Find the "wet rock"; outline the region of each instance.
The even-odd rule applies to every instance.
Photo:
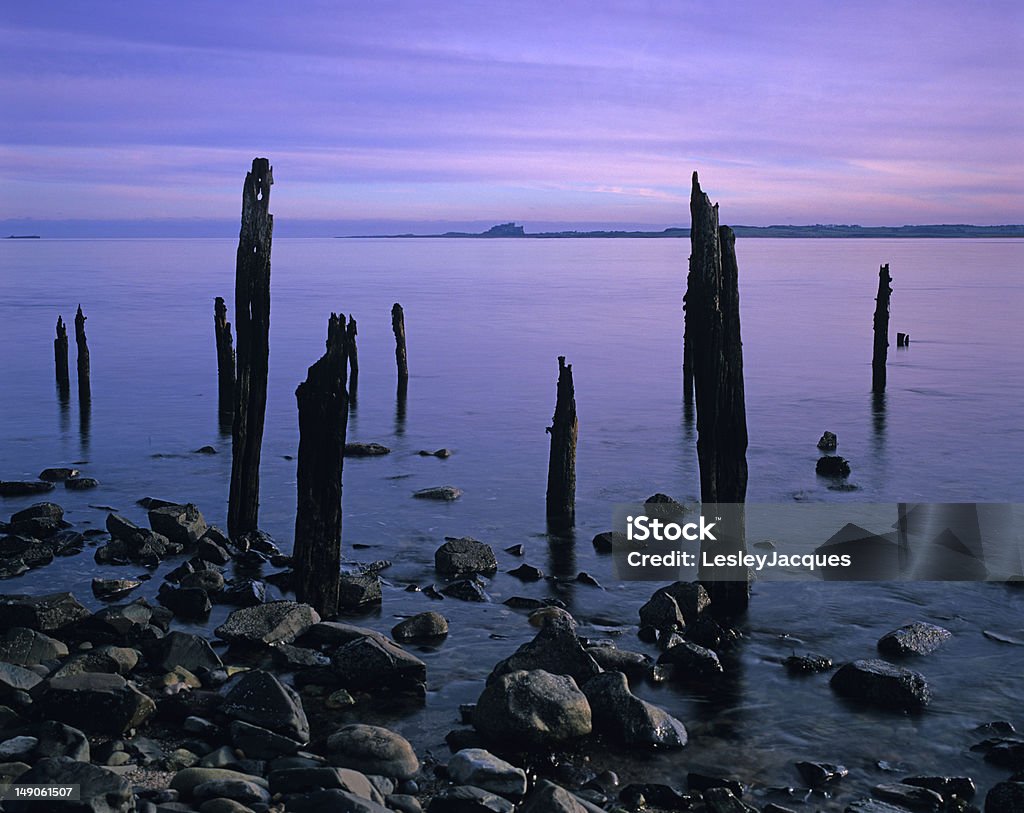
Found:
[[[178,771],[170,782],[169,787],[179,793],[183,798],[191,798],[195,788],[206,782],[222,780],[237,780],[251,782],[261,787],[266,787],[266,781],[260,777],[238,771],[221,768],[189,767]]]
[[[601,672],[601,668],[581,643],[568,622],[549,623],[541,628],[533,640],[520,646],[514,654],[496,664],[487,679],[489,685],[501,676],[518,671],[543,670],[548,673],[571,676],[579,686]]]
[[[268,777],[271,794],[292,794],[327,789],[338,789],[347,791],[357,796],[379,804],[384,802],[381,795],[363,773],[345,768],[322,766],[279,769],[272,771]]]
[[[929,687],[924,677],[919,673],[875,659],[854,661],[841,667],[831,679],[831,687],[838,694],[884,708],[907,711],[918,711],[927,706],[931,699]]]
[[[607,645],[588,646],[586,650],[602,669],[621,672],[632,678],[638,678],[647,674],[650,670],[653,663],[650,657],[644,654]]]
[[[154,702],[119,675],[100,673],[83,673],[70,676],[53,678],[48,681],[39,701],[44,713],[47,717],[90,733],[120,735],[138,727],[156,711]]]
[[[38,743],[38,738],[24,735],[15,737],[0,742],[0,763],[6,763],[15,761],[28,762]]]
[[[244,753],[247,758],[267,760],[296,753],[305,743],[277,733],[265,728],[239,720],[233,720],[229,727],[229,734],[233,745]]]
[[[35,729],[34,733],[38,741],[35,753],[36,758],[64,757],[88,763],[91,759],[91,751],[88,739],[83,731],[54,720],[41,722]]]
[[[6,481],[0,480],[0,496],[23,496],[42,493],[53,490],[55,485],[51,482],[41,481]]]
[[[531,626],[542,628],[550,626],[557,626],[575,633],[577,626],[574,618],[564,607],[561,602],[554,604],[546,600],[543,605],[529,614],[528,619]]]
[[[224,589],[215,595],[216,603],[242,607],[253,607],[264,603],[266,594],[266,585],[261,581],[249,578],[236,578],[227,583]]]
[[[311,606],[292,601],[283,600],[235,610],[231,613],[225,623],[215,629],[215,635],[226,641],[253,644],[274,645],[280,643],[289,643],[321,620],[320,616]]]
[[[447,578],[456,578],[476,573],[493,574],[497,569],[497,563],[493,549],[488,545],[470,537],[457,538],[447,537],[445,543],[440,546],[435,553],[435,568],[439,574]]]
[[[380,578],[376,574],[360,573],[344,574],[339,575],[339,598],[338,605],[340,610],[357,610],[382,601],[382,596]]]
[[[600,733],[604,733],[625,745],[672,749],[685,747],[688,737],[683,724],[663,710],[638,698],[630,692],[625,674],[618,672],[606,672],[592,678],[583,685],[582,689],[590,704],[594,729]]]
[[[538,581],[544,577],[543,571],[536,567],[527,563],[525,563],[513,569],[506,572],[521,581],[527,582]]]
[[[519,813],[588,813],[600,809],[581,800],[570,792],[547,780],[540,780],[519,808]]]
[[[62,482],[70,478],[78,476],[80,470],[68,467],[55,467],[53,468],[47,468],[40,472],[38,479],[43,481],[52,482]]]
[[[22,666],[30,666],[64,657],[69,651],[67,645],[57,639],[24,627],[15,627],[8,630],[0,641],[0,662]]]
[[[401,813],[422,813],[422,808],[418,799],[414,796],[406,794],[390,794],[385,797],[386,806],[391,810]]]
[[[426,680],[426,666],[422,661],[382,636],[357,638],[336,649],[331,659],[332,670],[346,689],[370,689],[388,687],[409,687],[423,684]]]
[[[182,587],[176,588],[165,582],[159,589],[157,598],[160,603],[172,611],[175,616],[187,619],[195,619],[202,618],[209,614],[212,607],[207,591],[197,587]]]
[[[756,809],[742,802],[729,788],[721,787],[706,790],[703,794],[704,803],[708,813],[757,813]]]
[[[334,650],[343,645],[357,639],[366,637],[382,639],[386,640],[385,636],[375,630],[357,625],[338,621],[325,622],[321,621],[313,625],[303,634],[297,638],[295,643],[300,646],[313,648]]]
[[[903,779],[903,784],[926,788],[937,793],[945,799],[949,798],[954,795],[961,799],[972,799],[976,792],[975,782],[969,777],[935,776],[910,776]]]
[[[461,489],[448,485],[427,488],[416,491],[413,495],[415,498],[422,499],[445,501],[452,501],[458,499],[463,493]]]
[[[469,579],[463,579],[453,582],[445,587],[440,591],[443,595],[463,601],[485,603],[490,601],[490,597],[484,589],[484,584],[478,578],[474,577]],[[428,588],[424,592],[426,593],[432,588]]]
[[[288,644],[281,644],[273,647],[272,653],[275,663],[287,670],[299,669],[309,667],[324,667],[330,665],[330,657],[316,650],[296,646]]]
[[[166,671],[178,666],[193,672],[204,670],[211,671],[223,668],[223,663],[206,639],[198,635],[175,630],[148,645],[146,653],[151,666],[162,671]]]
[[[110,579],[94,578],[92,581],[92,591],[95,597],[101,600],[113,600],[123,597],[133,590],[141,586],[142,582],[135,579]]]
[[[428,813],[514,813],[515,805],[498,795],[477,787],[465,786],[455,786],[442,788],[432,799],[427,809]]]
[[[345,725],[327,738],[326,747],[328,758],[331,765],[360,771],[366,774],[375,774],[401,780],[411,779],[419,769],[419,761],[409,742],[398,734],[382,727],[362,724]]]
[[[1005,738],[980,744],[981,749],[985,751],[985,761],[1015,771],[1024,771],[1024,740],[1017,738]],[[977,751],[979,745],[971,749]]]
[[[218,453],[217,449],[211,445],[205,445],[193,450],[193,454],[214,455]]]
[[[792,674],[812,674],[827,671],[832,668],[832,660],[826,656],[807,654],[809,655],[796,655],[795,654],[786,658],[783,662],[788,671]]]
[[[914,622],[884,635],[878,642],[877,647],[880,652],[888,656],[926,655],[940,647],[952,634],[944,628],[926,622]]]
[[[391,453],[391,449],[378,443],[373,442],[369,443],[364,443],[354,442],[345,444],[344,453],[344,457],[362,457],[383,456]]]
[[[600,588],[602,587],[597,579],[586,571],[580,571],[574,580],[578,583]]]
[[[255,670],[244,674],[225,696],[221,711],[230,718],[264,727],[285,737],[304,743],[309,742],[309,725],[299,695],[289,687],[281,683],[273,674],[260,670]]]
[[[76,476],[76,477],[68,479],[64,481],[64,486],[67,490],[78,491],[89,490],[99,487],[100,483],[96,478]]]
[[[703,679],[722,674],[723,670],[719,658],[715,652],[688,641],[684,641],[666,650],[659,658],[657,664],[662,665],[670,665],[672,669],[672,676],[676,679]]]
[[[116,643],[129,643],[145,638],[154,619],[154,609],[142,598],[127,604],[107,606],[90,617],[83,619],[75,625],[76,634],[81,638]]]
[[[292,795],[287,798],[288,813],[325,813],[325,811],[335,811],[347,813],[393,813],[387,807],[359,796],[346,790],[332,788],[299,795]]]
[[[460,785],[470,785],[510,799],[519,799],[526,793],[527,779],[525,771],[503,760],[486,750],[477,748],[466,748],[455,753],[449,761],[447,768],[452,781]]]
[[[179,544],[186,548],[196,544],[207,530],[207,524],[200,511],[194,504],[189,503],[182,505],[176,505],[153,508],[148,511],[149,524],[153,531],[164,536],[172,542]]]
[[[522,557],[525,553],[525,546],[520,543],[508,547],[503,550],[512,555]]]
[[[650,626],[656,629],[681,630],[685,627],[685,621],[682,613],[675,599],[667,593],[658,591],[639,609],[640,626]]]
[[[851,469],[848,461],[843,457],[831,455],[820,457],[816,465],[816,474],[826,477],[847,477],[851,474]]]
[[[436,639],[448,635],[448,620],[438,612],[428,611],[416,615],[402,621],[393,627],[392,636],[397,641],[412,641]]]
[[[481,694],[473,714],[473,726],[485,737],[493,742],[504,743],[511,741],[543,746],[587,735],[592,731],[592,716],[589,703],[572,678],[538,669],[530,671],[515,671],[501,676],[488,685]]]
[[[608,531],[596,534],[592,541],[592,545],[598,553],[612,553],[615,547],[624,545],[627,542],[625,533],[613,531]]]
[[[75,811],[88,811],[92,813],[129,813],[135,810],[135,804],[130,783],[116,774],[97,766],[64,757],[41,759],[32,769],[19,777],[19,783],[46,785],[79,785],[80,801],[75,803],[59,803],[54,807],[64,808],[72,804]],[[5,809],[11,813],[33,813],[41,809],[38,801],[10,800],[4,802]]]
[[[181,588],[186,589],[198,589],[208,594],[217,593],[223,589],[225,585],[225,580],[223,574],[216,570],[201,570],[183,576],[179,583]]]
[[[514,609],[521,609],[534,611],[550,607],[565,607],[564,603],[557,599],[546,598],[544,599],[538,599],[530,597],[516,596],[512,596],[504,601],[503,604]]]
[[[943,806],[942,796],[934,791],[922,787],[899,783],[888,783],[875,786],[872,790],[872,794],[879,799],[913,810],[934,813],[940,810]]]
[[[998,783],[992,787],[986,795],[984,813],[1020,813],[1024,808],[1024,782],[1007,781]]]
[[[267,557],[277,556],[281,553],[277,545],[271,536],[264,531],[256,529],[240,535],[231,541],[232,545],[242,552],[255,552]]]
[[[844,813],[908,813],[906,808],[875,799],[861,799],[853,802],[846,807]]]
[[[25,627],[35,631],[50,632],[59,630],[90,615],[89,611],[69,592],[62,592],[36,596],[14,595],[0,596],[0,629],[9,629],[13,627]]]
[[[216,565],[222,566],[227,564],[231,558],[225,546],[208,537],[204,536],[199,542],[197,549],[197,556],[201,559]]]
[[[825,431],[817,443],[817,448],[822,451],[835,451],[837,448],[837,437],[833,432]]]
[[[425,450],[421,450],[418,452],[419,456],[431,456],[443,459],[450,457],[453,453],[449,448],[441,448],[434,451]]]
[[[56,522],[60,522],[63,520],[64,512],[62,507],[58,504],[51,502],[40,502],[31,505],[12,514],[10,520],[10,524],[14,526],[24,522],[35,520],[42,520]]]
[[[845,766],[831,763],[803,761],[796,763],[796,768],[805,782],[812,787],[818,787],[838,780],[848,775],[849,771]]]

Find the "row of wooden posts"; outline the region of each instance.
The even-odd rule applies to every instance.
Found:
[[[735,235],[729,227],[719,225],[718,208],[700,188],[697,172],[693,173],[691,199],[691,251],[684,304],[685,314],[683,379],[686,404],[695,400],[702,511],[729,511],[729,534],[715,552],[745,551],[743,512],[747,485],[747,438]],[[272,169],[267,158],[255,158],[243,186],[241,222],[235,277],[235,343],[224,298],[215,298],[214,317],[220,412],[231,418],[232,462],[228,511],[228,534],[235,539],[257,529],[259,502],[259,473],[266,404],[269,348],[270,277],[273,218],[269,211]],[[340,579],[343,462],[349,409],[357,394],[358,368],[356,319],[332,313],[328,321],[326,350],[296,390],[300,435],[297,463],[297,500],[293,557],[297,597],[328,617],[336,614]],[[571,527],[575,520],[575,468],[578,422],[571,365],[560,355],[554,416],[551,424],[546,510],[550,526],[555,530]],[[747,609],[750,582],[745,567],[704,582],[717,613],[732,617]],[[873,391],[884,391],[891,278],[886,264],[881,268],[874,324]],[[395,302],[391,315],[396,345],[397,397],[404,404],[409,383],[404,310]],[[80,400],[86,404],[90,398],[89,352],[85,334],[85,318],[80,306],[75,319]],[[62,318],[58,317],[55,347],[57,379],[62,391],[68,390],[68,337]]]

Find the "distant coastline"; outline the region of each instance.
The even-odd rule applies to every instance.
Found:
[[[962,224],[936,225],[917,225],[866,227],[855,225],[816,225],[731,226],[737,237],[778,238],[1024,238],[1024,225],[979,226]],[[659,231],[601,230],[591,231],[564,231],[527,233],[523,226],[511,222],[494,226],[483,232],[476,233],[451,231],[437,234],[421,234],[363,235],[339,236],[339,239],[358,239],[372,237],[393,239],[410,238],[450,238],[473,239],[518,238],[541,239],[588,238],[688,238],[690,229],[685,227],[672,227]]]

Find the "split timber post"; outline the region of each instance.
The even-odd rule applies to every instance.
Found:
[[[718,209],[700,188],[697,172],[693,172],[691,202],[691,250],[687,299],[687,329],[691,339],[698,439],[697,446],[703,515],[714,514],[724,517],[713,553],[746,553],[744,504],[748,474],[746,458],[748,439],[746,423],[739,310],[738,269],[735,253],[735,235],[729,227],[719,226]],[[713,579],[708,572],[699,573],[711,598],[713,612],[722,617],[732,617],[745,612],[749,599],[749,572],[743,566],[725,572],[717,568]]]
[[[692,342],[689,331],[689,317],[686,313],[692,272],[687,274],[687,292],[683,297],[684,321],[683,358],[683,392],[684,406],[688,411],[693,402],[694,395],[693,372],[693,353]]]
[[[67,400],[70,392],[69,367],[68,355],[69,351],[69,345],[66,325],[59,315],[56,325],[56,337],[54,341],[55,371],[58,388],[61,400]]]
[[[83,404],[91,401],[91,389],[90,356],[85,329],[86,316],[85,318],[80,304],[75,317],[75,328],[77,351],[77,365],[79,400]]]
[[[566,365],[564,356],[558,356],[559,370],[555,409],[551,426],[545,430],[551,435],[546,501],[546,511],[549,522],[557,528],[568,528],[574,526],[576,474],[575,470],[578,423],[571,365]]]
[[[214,319],[218,374],[218,407],[221,414],[231,414],[233,410],[235,379],[235,355],[231,332],[231,324],[227,320],[227,309],[223,297],[215,297]]]
[[[346,350],[348,358],[349,372],[349,402],[354,406],[357,396],[359,368],[356,343],[357,329],[356,321],[350,314],[346,333],[347,337],[346,344]]]
[[[873,319],[874,340],[873,345],[872,370],[872,392],[877,393],[884,392],[886,387],[886,367],[888,343],[889,308],[890,298],[892,291],[891,285],[892,279],[889,272],[889,265],[885,264],[880,267],[878,290],[876,298],[876,306]]]
[[[270,281],[273,217],[269,212],[270,188],[273,182],[271,167],[267,158],[255,158],[243,186],[241,224],[236,261],[235,297],[236,361],[237,367],[233,399],[234,411],[232,430],[232,462],[228,514],[228,532],[233,537],[257,529],[259,501],[259,472],[266,403],[269,346]]]
[[[339,595],[342,515],[342,471],[349,409],[346,382],[348,335],[344,318],[332,313],[328,325],[326,353],[308,369],[307,379],[296,389],[300,436],[297,460],[297,505],[293,556],[297,599],[313,606],[322,617],[331,618],[337,615]]]
[[[396,358],[399,400],[403,400],[407,390],[408,380],[408,371],[404,312],[400,303],[394,303],[392,310],[392,325],[396,343]]]

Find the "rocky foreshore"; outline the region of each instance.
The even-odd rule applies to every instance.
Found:
[[[433,811],[437,813],[580,813],[584,811],[691,810],[712,813],[781,813],[796,809],[833,809],[832,792],[849,772],[844,766],[825,762],[793,762],[801,782],[778,796],[735,775],[743,766],[721,766],[722,776],[681,772],[678,785],[622,783],[615,771],[617,754],[684,749],[690,739],[684,722],[633,693],[641,682],[673,682],[685,687],[713,685],[731,666],[729,652],[741,634],[714,615],[709,596],[700,584],[680,582],[662,587],[640,609],[636,634],[661,650],[658,658],[580,635],[574,617],[554,600],[509,599],[509,606],[529,609],[536,636],[493,665],[474,703],[453,710],[447,758],[422,751],[390,728],[351,721],[363,698],[423,697],[428,666],[402,644],[438,641],[449,633],[448,620],[438,612],[423,612],[398,622],[390,636],[337,618],[323,619],[311,606],[287,600],[267,601],[263,580],[224,576],[230,562],[276,568],[265,579],[287,589],[291,560],[259,531],[234,540],[206,522],[196,506],[147,499],[148,529],[110,512],[102,540],[94,537],[96,562],[154,567],[175,556],[154,604],[129,597],[143,579],[94,579],[92,593],[106,605],[92,613],[69,592],[0,596],[0,785],[77,784],[82,801],[61,804],[60,811],[184,813]],[[854,813],[1024,811],[1024,738],[1002,721],[979,731],[972,747],[1009,775],[979,799],[971,777],[908,775],[873,788],[872,795],[845,805]],[[831,689],[843,699],[900,714],[923,714],[933,694],[924,674],[883,658],[929,655],[951,636],[942,628],[918,621],[881,635],[878,655],[833,666],[830,657],[809,653],[788,658],[784,665],[794,675],[833,671]],[[0,570],[6,578],[86,549],[87,538],[68,526],[59,505],[39,502],[0,525]],[[479,577],[499,568],[493,549],[476,539],[452,538],[436,551],[435,568],[446,595],[478,601],[483,590]],[[381,601],[380,572],[388,563],[379,561],[343,576],[341,611]],[[214,603],[234,607],[209,639],[180,627],[206,615]],[[41,810],[41,803],[9,798],[4,811]]]

